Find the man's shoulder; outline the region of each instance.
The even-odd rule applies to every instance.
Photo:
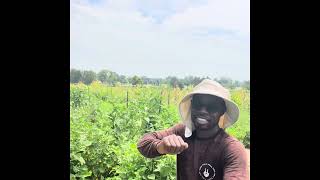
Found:
[[[236,138],[230,135],[224,131],[223,132],[223,143],[225,144],[225,148],[232,149],[242,149],[244,150],[245,148],[241,141],[240,141]]]

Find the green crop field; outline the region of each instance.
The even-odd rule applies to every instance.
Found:
[[[180,121],[178,110],[178,104],[182,97],[191,90],[191,86],[182,90],[169,88],[165,86],[122,87],[111,87],[95,82],[88,86],[83,84],[70,84],[70,91],[70,179],[124,179],[128,180],[153,179],[175,179],[176,173],[176,158],[173,154],[151,159],[144,158],[137,150],[137,142],[145,133],[170,127]],[[238,121],[231,127],[225,130],[231,135],[243,142],[247,148],[250,147],[250,91],[240,89],[231,91],[232,99],[240,106],[240,116]]]

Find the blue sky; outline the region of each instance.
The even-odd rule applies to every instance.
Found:
[[[71,0],[70,27],[70,64],[72,68],[98,71],[104,69],[108,69],[124,75],[131,76],[135,75],[153,77],[163,77],[172,76],[183,77],[187,75],[217,77],[229,77],[236,80],[250,80],[250,0],[132,0]]]

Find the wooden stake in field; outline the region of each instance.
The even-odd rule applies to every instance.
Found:
[[[127,97],[126,101],[127,107],[128,109],[128,88],[127,90]]]

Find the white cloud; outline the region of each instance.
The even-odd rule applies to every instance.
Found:
[[[136,74],[141,75],[146,75],[150,77],[164,77],[170,75],[182,76],[186,75],[221,76],[225,75],[235,79],[249,79],[249,40],[244,36],[244,41],[239,37],[235,38],[231,36],[206,36],[205,34],[200,36],[194,36],[194,32],[200,32],[202,27],[229,29],[245,33],[246,32],[245,23],[235,23],[232,17],[236,15],[227,16],[227,13],[221,11],[213,13],[209,10],[217,3],[216,1],[210,2],[207,6],[203,5],[191,6],[184,2],[184,8],[172,7],[172,9],[179,9],[176,14],[172,14],[165,18],[162,23],[157,23],[154,17],[144,15],[139,9],[140,5],[133,1],[123,0],[104,1],[98,4],[91,4],[84,1],[75,1],[71,0],[71,48],[71,67],[75,68],[99,70],[104,69],[109,69],[121,74],[130,75]],[[220,12],[221,20],[212,22],[211,19]],[[219,8],[226,8],[227,3],[223,3]],[[235,13],[237,8],[232,8]],[[179,6],[177,2],[174,6]],[[227,8],[225,11],[230,12]]]
[[[174,15],[165,21],[164,23],[168,28],[172,28],[176,30],[182,31],[186,29],[207,28],[216,28],[235,31],[243,35],[248,35],[250,32],[250,0],[215,0],[208,3],[208,4],[196,7],[190,7],[185,11]]]

